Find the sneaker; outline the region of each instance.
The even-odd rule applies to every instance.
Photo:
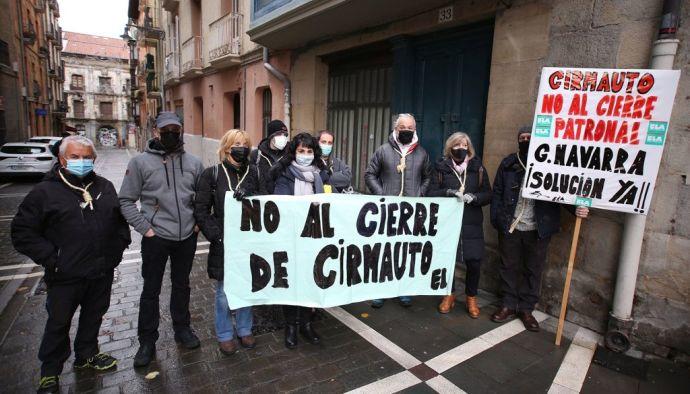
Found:
[[[200,347],[200,342],[198,338],[190,328],[185,329],[181,330],[175,334],[175,341],[182,344],[185,348],[190,349],[194,349]]]
[[[384,304],[384,300],[382,299],[377,299],[372,301],[371,306],[372,308],[377,309],[381,308]]]
[[[101,352],[90,358],[85,360],[81,359],[76,359],[74,365],[76,369],[91,368],[100,371],[106,370],[116,366],[118,361],[113,357],[105,353]]]
[[[39,385],[37,389],[37,394],[46,393],[55,393],[59,392],[59,380],[58,376],[45,376],[40,378]]]
[[[411,297],[407,296],[400,296],[399,299],[400,305],[406,308],[410,307],[412,305],[412,301]]]
[[[148,365],[152,361],[155,356],[156,351],[155,344],[142,343],[139,348],[134,358],[133,367],[143,367]]]

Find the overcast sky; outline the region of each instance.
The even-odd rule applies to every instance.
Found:
[[[68,31],[117,38],[123,33],[125,24],[127,23],[127,16],[128,0],[58,0],[60,9],[60,14],[59,23],[64,31]]]

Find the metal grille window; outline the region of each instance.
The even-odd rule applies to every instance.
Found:
[[[267,127],[272,118],[272,94],[270,88],[266,88],[263,92],[262,105],[262,115],[263,135],[267,138]]]
[[[374,151],[387,140],[391,125],[390,96],[392,80],[392,68],[388,66],[378,66],[356,70],[329,75],[327,123],[329,129],[335,133],[334,154],[345,161],[351,166],[353,175],[352,186],[361,191],[365,191],[364,172]]]

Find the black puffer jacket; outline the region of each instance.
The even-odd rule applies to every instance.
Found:
[[[208,258],[207,271],[210,279],[223,280],[224,266],[223,236],[224,222],[224,209],[225,193],[229,192],[228,183],[225,173],[219,164],[204,170],[201,175],[195,200],[194,216],[199,227],[203,234],[211,242]],[[245,191],[247,196],[260,194],[260,190],[256,166],[250,165],[246,176],[239,187]],[[237,169],[229,164],[225,164],[233,191],[237,188],[237,184],[244,174],[245,169]]]
[[[461,239],[458,245],[457,261],[470,260],[480,260],[484,257],[483,216],[482,207],[490,203],[492,193],[489,180],[480,158],[476,156],[469,160],[466,171],[465,188],[464,192],[475,195],[477,199],[465,205],[462,222]],[[451,158],[441,159],[435,163],[428,195],[441,197],[448,196],[448,190],[458,191],[460,187],[460,182],[455,174]]]
[[[392,133],[389,134],[388,142],[379,147],[372,156],[365,173],[366,184],[371,193],[375,195],[402,196],[416,197],[425,196],[429,185],[431,168],[427,152],[421,145],[417,145],[411,153],[407,154],[404,174],[404,186],[402,180],[403,176],[397,170],[400,163],[401,153]]]
[[[494,182],[493,193],[491,205],[491,223],[500,233],[507,234],[513,220],[525,172],[518,160],[517,154],[513,153],[503,159],[498,168]],[[560,204],[541,200],[535,200],[534,211],[539,238],[546,238],[560,231]],[[573,215],[576,207],[571,205],[564,205]]]
[[[45,177],[25,198],[20,205],[11,225],[12,242],[16,250],[26,255],[36,263],[45,267],[45,279],[47,283],[63,283],[86,279],[98,278],[112,273],[113,268],[119,264],[124,250],[131,242],[129,226],[122,215],[116,191],[112,183],[104,178],[92,173],[81,179],[69,174],[57,165]],[[73,185],[83,187],[91,183],[88,189],[93,199],[93,211],[88,206],[81,208],[82,193],[68,187],[57,174],[61,170],[66,179]]]
[[[287,152],[287,147],[289,144],[281,151],[274,150],[270,148],[270,138],[264,138],[259,144],[257,149],[253,150],[250,155],[250,163],[256,166],[258,179],[261,185],[261,189],[267,194],[273,194],[274,182],[275,180],[270,170]]]

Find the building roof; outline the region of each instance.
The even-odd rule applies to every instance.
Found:
[[[104,37],[65,31],[63,34],[63,53],[67,53],[105,57],[123,59],[129,59],[129,50],[126,42],[119,38]]]

